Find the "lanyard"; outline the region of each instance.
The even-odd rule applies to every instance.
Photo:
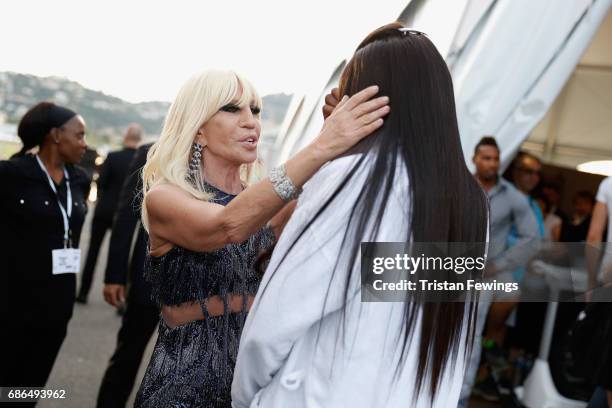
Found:
[[[65,249],[68,245],[72,246],[71,240],[70,231],[69,221],[71,216],[72,210],[72,197],[69,179],[69,175],[64,167],[64,173],[66,181],[67,191],[67,211],[62,204],[54,182],[48,172],[46,168],[41,160],[37,154],[36,156],[37,162],[47,177],[50,186],[56,197],[58,205],[60,209],[63,221],[64,229],[64,247]]]

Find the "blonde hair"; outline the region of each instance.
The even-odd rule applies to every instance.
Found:
[[[222,107],[232,102],[242,107],[248,107],[254,103],[261,108],[262,101],[252,84],[235,72],[228,70],[208,70],[192,77],[180,89],[166,116],[160,138],[149,150],[146,163],[142,170],[143,188],[142,222],[148,232],[148,218],[144,198],[153,187],[162,183],[169,183],[177,186],[186,191],[199,200],[208,201],[213,197],[202,188],[201,179],[194,183],[188,180],[188,168],[193,146],[198,130]],[[252,163],[241,167],[241,174],[245,183],[250,180]]]

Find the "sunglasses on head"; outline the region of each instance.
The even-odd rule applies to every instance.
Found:
[[[402,27],[404,28],[398,28],[398,32],[399,31],[405,36],[409,34],[412,35],[422,35],[427,36],[427,34],[423,32],[416,30],[415,30],[408,28]]]

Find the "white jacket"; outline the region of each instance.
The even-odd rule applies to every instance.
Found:
[[[296,209],[279,240],[244,327],[232,387],[233,408],[255,407],[304,408],[331,407],[335,408],[414,407],[429,407],[428,383],[417,401],[413,401],[418,358],[419,320],[413,341],[408,347],[406,361],[394,383],[393,375],[400,355],[401,343],[399,339],[403,320],[404,303],[369,303],[360,301],[360,264],[358,255],[349,292],[350,302],[346,309],[346,323],[343,340],[340,330],[345,281],[349,268],[340,263],[332,279],[332,272],[341,252],[341,246],[350,211],[364,183],[378,180],[365,180],[371,160],[355,175],[333,202],[301,238],[277,270],[282,257],[301,231],[304,224],[312,219],[323,203],[341,182],[344,176],[360,156],[347,156],[327,164],[306,184]],[[376,241],[406,241],[409,222],[406,216],[408,181],[405,170],[399,168]],[[458,360],[448,366],[433,407],[456,407],[464,374],[463,346],[461,347]]]

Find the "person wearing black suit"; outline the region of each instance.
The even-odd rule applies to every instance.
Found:
[[[136,148],[142,137],[142,130],[139,125],[131,124],[128,129],[124,138],[124,146],[122,150],[109,153],[101,168],[100,175],[97,181],[98,193],[98,198],[91,226],[90,242],[79,291],[76,302],[86,304],[92,283],[97,260],[100,248],[107,231],[111,228],[121,189],[127,175],[128,168],[134,156]]]
[[[159,308],[152,302],[150,284],[144,280],[144,262],[147,249],[148,235],[140,223],[140,210],[142,199],[142,189],[140,171],[145,164],[148,151],[152,144],[147,144],[140,147],[135,155],[128,171],[128,176],[122,189],[119,204],[113,224],[105,277],[104,298],[110,305],[117,306],[125,302],[127,306],[117,338],[117,345],[104,375],[97,399],[97,408],[124,407],[133,387],[138,370],[146,347],[157,326],[159,319]],[[130,252],[133,236],[137,229],[136,243]],[[126,303],[125,291],[129,281],[129,289]]]

